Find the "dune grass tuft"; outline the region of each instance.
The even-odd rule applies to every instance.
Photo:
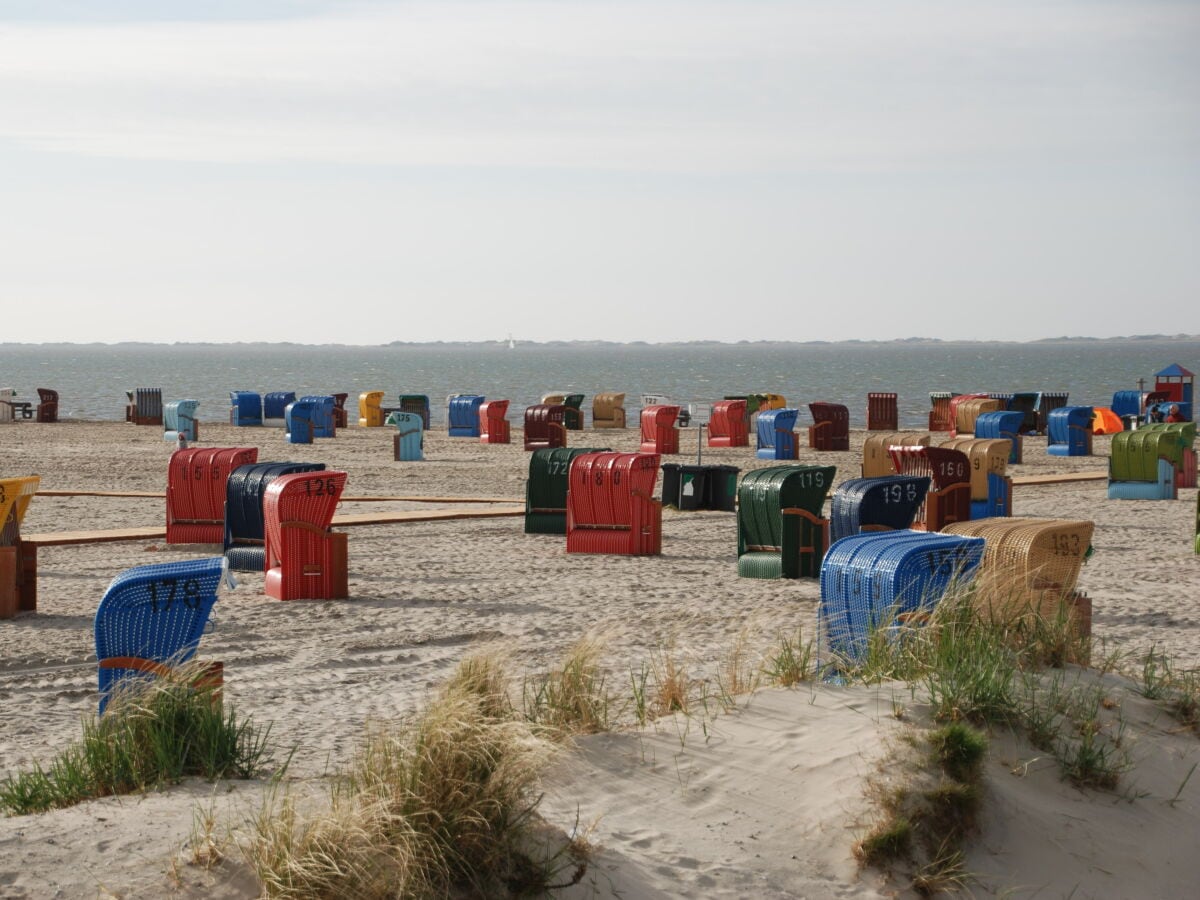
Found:
[[[303,814],[292,797],[271,798],[259,815],[242,850],[258,874],[265,894],[271,897],[348,897],[365,898],[524,895],[546,891],[564,868],[583,875],[585,844],[572,839],[548,853],[537,828],[535,787],[540,770],[555,752],[554,745],[539,737],[506,706],[505,677],[497,659],[474,659],[465,662],[441,693],[402,727],[372,729],[350,770],[336,779],[327,807]]]
[[[84,721],[82,740],[68,747],[46,767],[36,764],[31,771],[8,776],[0,785],[0,809],[13,816],[69,806],[98,797],[149,790],[194,776],[210,779],[254,777],[271,764],[268,727],[260,729],[217,700],[213,688],[195,686],[204,664],[195,662],[177,666],[169,675],[149,681],[131,678],[121,683],[110,699],[105,715]]]
[[[585,637],[571,647],[560,664],[546,673],[526,676],[522,691],[523,713],[526,720],[561,735],[597,733],[608,730],[611,722],[613,698],[599,663],[602,645],[596,638]]]

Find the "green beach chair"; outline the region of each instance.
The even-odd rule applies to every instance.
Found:
[[[790,465],[753,470],[747,473],[738,487],[738,576],[763,579],[817,577],[828,541],[829,520],[820,517],[836,472],[834,466]]]
[[[598,452],[609,452],[604,448],[543,448],[532,451],[526,488],[526,509],[524,530],[526,534],[551,534],[566,535],[566,514],[569,471],[572,460],[579,455]]]

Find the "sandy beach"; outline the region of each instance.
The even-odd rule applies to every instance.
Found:
[[[737,520],[732,512],[665,510],[661,557],[567,555],[562,536],[524,535],[521,517],[349,527],[349,600],[279,602],[264,596],[262,574],[237,573],[238,586],[221,597],[199,655],[224,662],[226,702],[270,727],[274,743],[295,750],[286,780],[298,790],[317,790],[326,774],[349,761],[367,723],[410,714],[467,654],[484,645],[508,652],[518,671],[544,669],[584,634],[599,637],[614,685],[664,651],[686,664],[691,679],[713,683],[734,646],[757,659],[784,634],[814,633],[819,586],[816,580],[764,581],[737,577]],[[708,723],[679,717],[582,740],[556,764],[547,781],[543,813],[564,829],[575,819],[598,822],[592,840],[601,848],[587,877],[568,897],[868,897],[897,895],[878,875],[860,875],[850,849],[865,809],[861,784],[902,722],[894,718],[895,688],[804,687],[761,691]],[[1167,803],[1200,756],[1200,741],[1108,676],[1139,731],[1132,799],[1077,791],[1011,737],[995,736],[984,827],[972,843],[968,868],[980,875],[976,896],[1170,897],[1191,895],[1199,873],[1200,777]],[[196,805],[213,806],[228,821],[257,808],[265,786],[253,782],[217,787],[194,783],[146,796],[112,798],[42,815],[0,819],[0,898],[206,896],[253,897],[258,889],[239,866],[169,874],[191,832]],[[74,738],[97,702],[92,617],[108,582],[123,569],[146,563],[218,555],[219,548],[153,540],[43,548],[39,555],[38,612],[0,622],[0,774],[44,763]],[[1177,502],[1107,501],[1103,479],[1015,487],[1013,514],[1094,520],[1094,551],[1078,582],[1093,602],[1093,634],[1107,648],[1138,654],[1156,647],[1185,667],[1200,659],[1200,558],[1192,552],[1197,490],[1183,489]],[[347,497],[507,498],[522,505],[529,460],[516,422],[511,445],[486,445],[434,431],[426,436],[424,463],[392,461],[392,428],[349,428],[311,445],[286,445],[280,431],[201,422],[201,446],[258,446],[260,460],[311,460],[348,473]],[[39,474],[43,491],[164,492],[170,452],[158,429],[116,422],[0,425],[0,475]],[[79,496],[35,496],[21,530],[25,534],[162,525],[163,498]],[[1026,437],[1023,464],[1008,467],[1011,476],[1107,471],[1108,437],[1097,436],[1092,457],[1048,457],[1044,437]],[[800,452],[800,462],[837,465],[839,482],[859,475],[864,431],[854,431],[850,453]],[[632,430],[571,432],[570,445],[636,451],[639,434]],[[343,501],[339,513],[448,508],[448,502],[415,500]],[[705,449],[704,462],[759,469],[752,448]],[[677,462],[695,462],[696,430],[684,433]]]

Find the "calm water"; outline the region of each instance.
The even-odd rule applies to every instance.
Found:
[[[807,418],[806,403],[819,400],[843,403],[851,409],[852,427],[863,427],[867,391],[897,391],[902,428],[923,428],[932,390],[997,391],[1067,390],[1072,404],[1109,406],[1114,390],[1136,389],[1139,377],[1152,384],[1154,374],[1174,362],[1200,372],[1200,341],[1142,341],[1015,344],[794,344],[559,346],[520,345],[342,347],[285,345],[0,345],[0,387],[14,387],[20,398],[36,400],[37,386],[60,391],[60,416],[88,420],[123,420],[126,389],[161,386],[165,400],[199,399],[199,421],[227,421],[230,390],[295,391],[297,395],[347,392],[353,407],[360,391],[386,390],[385,404],[401,393],[429,394],[435,421],[445,422],[445,396],[456,392],[511,399],[510,421],[520,422],[520,411],[550,391],[579,392],[590,396],[601,390],[625,391],[632,419],[641,393],[665,395],[679,401],[720,399],[724,394],[779,392]]]

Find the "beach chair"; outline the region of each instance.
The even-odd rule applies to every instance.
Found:
[[[974,437],[986,439],[1005,439],[1010,441],[1009,464],[1021,464],[1023,457],[1023,443],[1021,430],[1024,420],[1024,414],[1018,411],[992,411],[980,413],[975,421]]]
[[[864,531],[899,530],[909,529],[928,492],[930,480],[927,476],[890,476],[850,479],[837,486],[831,497],[829,518],[831,541],[835,542],[844,537]]]
[[[59,395],[56,390],[41,388],[36,388],[39,398],[39,403],[37,407],[35,420],[40,423],[58,423]]]
[[[348,414],[345,408],[345,404],[348,397],[348,393],[335,393],[331,395],[334,402],[332,414],[333,416],[333,425],[334,429],[348,427]]]
[[[430,420],[431,410],[430,401],[428,395],[400,394],[398,398],[399,406],[393,409],[385,408],[386,414],[395,411],[414,413],[421,417],[424,432],[430,430]]]
[[[345,533],[331,532],[330,525],[347,478],[346,472],[327,470],[320,472],[286,474],[276,478],[267,486],[263,500],[265,563],[264,590],[267,596],[280,600],[313,599],[343,599],[348,597],[347,542]]]
[[[781,409],[787,407],[785,396],[773,393],[765,393],[757,395],[760,399],[758,411],[777,409]]]
[[[263,425],[270,427],[281,427],[286,429],[286,408],[297,400],[295,392],[285,391],[264,393],[263,400]]]
[[[679,433],[676,423],[679,417],[680,409],[679,405],[654,404],[643,407],[640,416],[641,435],[640,452],[663,455],[679,453]]]
[[[864,438],[861,475],[865,478],[874,478],[897,474],[891,456],[888,451],[891,446],[930,446],[931,438],[929,434],[918,432],[871,433]]]
[[[239,466],[230,473],[226,483],[225,521],[223,551],[231,570],[265,572],[265,526],[263,512],[263,500],[267,487],[279,476],[296,473],[325,471],[324,463],[290,462],[256,462]]]
[[[951,402],[954,409],[954,426],[951,432],[951,437],[974,436],[976,421],[981,413],[1000,411],[1004,409],[1004,402],[991,396],[968,398],[956,398]]]
[[[757,442],[756,455],[757,459],[795,460],[798,455],[798,441],[794,430],[799,410],[783,408],[759,412],[756,422],[756,438]]]
[[[479,413],[481,429],[480,442],[490,444],[510,444],[510,425],[506,418],[510,400],[491,400],[481,404]]]
[[[988,474],[994,474],[1005,477],[1008,460],[1011,453],[1011,442],[1007,439],[999,439],[959,437],[940,444],[941,448],[962,451],[968,458],[972,502],[988,500],[989,487]]]
[[[980,609],[992,618],[1008,620],[1033,613],[1052,622],[1066,610],[1069,615],[1078,608],[1076,588],[1082,565],[1091,554],[1094,523],[1084,520],[1015,517],[999,519],[985,519],[948,525],[945,530],[949,534],[980,537],[987,542],[979,573],[980,586],[988,589],[975,593]]]
[[[523,442],[524,450],[529,451],[565,447],[567,442],[566,430],[563,424],[566,414],[566,408],[561,405],[536,404],[525,409],[524,421]]]
[[[743,399],[727,399],[713,403],[711,416],[709,421],[707,442],[709,447],[733,447],[748,446],[748,435],[746,409],[747,400]]]
[[[1048,434],[1049,418],[1052,411],[1067,406],[1069,392],[1048,391],[1038,392],[1037,423],[1037,434]]]
[[[484,396],[469,394],[451,395],[448,399],[448,432],[450,437],[465,437],[478,438],[480,434],[479,410],[485,400]]]
[[[621,555],[657,555],[661,553],[662,521],[662,504],[653,498],[660,460],[658,454],[601,452],[582,454],[571,459],[568,477],[566,550],[570,553],[591,553]]]
[[[245,391],[230,391],[230,397],[231,403],[229,421],[232,426],[263,426],[263,404],[261,395],[257,392]]]
[[[288,404],[284,411],[285,433],[285,442],[293,444],[312,444],[314,435],[314,426],[313,419],[318,413],[317,405],[311,398],[302,398]]]
[[[956,436],[960,407],[971,401],[984,400],[992,404],[993,409],[1001,408],[998,401],[993,401],[987,393],[977,393],[958,394],[952,397],[949,402],[949,425],[948,429],[951,433],[951,437]]]
[[[177,442],[181,435],[189,442],[194,442],[198,440],[198,421],[196,417],[196,410],[199,405],[199,401],[191,399],[166,402],[163,411],[164,441]]]
[[[921,446],[892,446],[889,451],[898,474],[924,476],[930,477],[931,483],[923,508],[919,509],[914,519],[913,530],[940,531],[949,523],[970,520],[971,509],[970,465],[966,454],[952,448]]]
[[[364,392],[359,395],[359,427],[382,427],[385,423],[385,414],[382,406],[384,391],[375,390]]]
[[[1181,432],[1148,426],[1137,430],[1114,435],[1110,447],[1107,499],[1130,499],[1173,500],[1178,498],[1176,473],[1183,464],[1186,445]]]
[[[299,398],[309,405],[310,412],[311,434],[313,438],[332,438],[336,436],[335,399],[332,395],[310,395]]]
[[[0,479],[0,619],[12,618],[20,611],[36,611],[36,576],[30,574],[25,547],[21,543],[20,526],[30,502],[40,486],[40,477],[36,475]]]
[[[210,558],[140,566],[126,570],[114,578],[105,591],[95,614],[94,631],[99,683],[99,711],[103,714],[116,687],[127,679],[160,676],[193,657],[222,585],[234,586],[223,556]]]
[[[809,427],[809,447],[819,451],[849,451],[849,416],[847,407],[841,404],[822,402],[815,402],[808,405],[815,424]]]
[[[236,468],[257,462],[258,448],[243,447],[239,448],[188,448],[174,451],[169,459],[166,498],[166,540],[168,544],[221,544],[224,539],[228,477]]]
[[[16,392],[13,388],[8,387],[0,388],[0,423],[12,422],[15,419],[13,403],[15,402]],[[127,407],[126,415],[128,420],[128,409]]]
[[[1060,406],[1049,411],[1047,422],[1047,454],[1058,456],[1092,456],[1092,428],[1093,408],[1089,406]]]
[[[821,517],[824,502],[832,486],[837,467],[786,465],[748,471],[738,487],[738,576],[763,579],[818,577],[825,550],[828,545],[829,521]]]
[[[582,430],[584,423],[584,415],[582,411],[582,404],[586,395],[580,394],[555,393],[543,396],[541,403],[547,405],[561,405],[566,407],[563,425],[566,430]]]
[[[956,393],[947,391],[934,391],[929,393],[931,407],[928,417],[928,430],[932,432],[948,431],[952,430],[954,420],[951,413],[950,404]]]
[[[877,392],[872,392],[867,394],[867,414],[866,419],[868,431],[876,431],[895,432],[898,428],[898,397],[897,393]]]
[[[126,410],[126,420],[136,425],[163,425],[163,415],[162,392],[160,388],[136,388],[135,390],[126,392],[129,400]]]
[[[912,531],[896,531],[851,535],[831,545],[820,572],[820,600],[818,608],[818,647],[831,653],[832,661],[821,652],[822,661],[836,669],[859,660],[868,648],[872,634],[881,631],[894,634],[898,626],[921,624],[953,586],[969,584],[980,567],[986,546],[983,538]]]
[[[593,401],[593,418],[592,425],[594,429],[626,429],[626,412],[624,408],[625,393],[605,392],[596,394]]]
[[[1143,392],[1139,390],[1123,390],[1114,392],[1110,407],[1113,413],[1126,423],[1135,422],[1140,418],[1143,411]]]
[[[423,422],[421,416],[414,412],[393,411],[388,415],[387,424],[395,426],[396,432],[393,436],[393,461],[423,461]]]
[[[1034,434],[1039,432],[1039,420],[1038,409],[1040,402],[1040,392],[1013,392],[1002,411],[1017,412],[1022,415],[1022,420],[1019,430],[1019,434]]]
[[[607,448],[565,448],[538,449],[532,450],[526,487],[524,529],[525,534],[549,534],[566,535],[567,509],[570,464],[575,457],[589,453],[611,453]]]
[[[765,395],[753,394],[748,395],[725,395],[724,400],[729,401],[743,401],[745,404],[745,424],[747,436],[754,430],[754,424],[756,420],[760,404]]]

